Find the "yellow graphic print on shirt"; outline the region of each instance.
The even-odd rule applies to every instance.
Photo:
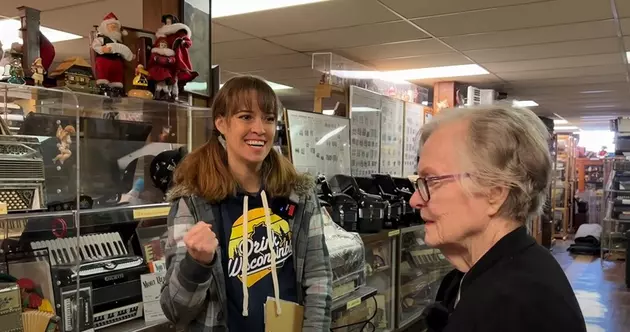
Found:
[[[248,227],[246,237],[248,241],[248,255],[249,265],[247,271],[248,275],[247,280],[247,287],[251,287],[266,276],[271,273],[271,254],[268,245],[267,231],[265,221],[264,208],[256,208],[248,211]],[[291,235],[290,226],[288,222],[272,212],[270,213],[270,220],[275,245],[277,269],[282,267],[284,262],[292,256]],[[228,277],[237,277],[242,280],[241,276],[242,270],[243,215],[233,224],[228,247]]]

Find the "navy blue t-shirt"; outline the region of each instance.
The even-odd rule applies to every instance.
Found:
[[[242,270],[243,210],[243,193],[235,197],[231,197],[222,203],[220,208],[221,216],[221,229],[218,234],[222,251],[222,262],[226,284],[228,315],[228,327],[230,331],[242,332],[264,332],[264,322],[265,318],[264,305],[269,297],[274,297],[274,291],[271,272],[271,262],[264,211],[260,195],[250,195],[248,202],[248,228],[246,233],[248,241],[249,261],[247,283],[249,291],[249,298],[248,317],[243,317],[242,313],[243,305],[243,296],[241,276]],[[271,225],[275,240],[276,260],[280,298],[287,301],[297,302],[297,296],[296,273],[294,268],[290,226],[289,222],[271,211]],[[269,207],[274,206],[269,201]]]

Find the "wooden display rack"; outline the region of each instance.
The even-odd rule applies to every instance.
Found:
[[[603,189],[603,180],[604,164],[602,159],[581,158],[577,158],[576,161],[577,178],[578,184],[578,192],[584,192],[586,189],[586,183],[601,183]],[[593,178],[602,179],[602,181],[596,181],[592,180]],[[587,176],[591,178],[587,181]]]
[[[552,209],[554,238],[559,239],[565,239],[570,232],[572,225],[573,213],[573,199],[575,188],[575,180],[576,176],[575,165],[575,160],[577,141],[573,135],[556,135],[556,141],[557,151],[556,158],[554,162],[554,175],[552,185]],[[557,224],[561,224],[558,230]]]

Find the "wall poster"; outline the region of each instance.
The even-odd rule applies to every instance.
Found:
[[[381,137],[380,166],[379,173],[386,174],[396,177],[403,177],[403,127],[405,118],[404,111],[404,102],[400,100],[387,97],[383,97],[381,111]]]
[[[350,111],[351,123],[351,175],[357,177],[368,177],[372,174],[379,173],[380,148],[381,110],[383,96],[373,92],[351,85],[350,94],[351,113]]]
[[[419,145],[420,131],[425,119],[423,106],[415,103],[405,103],[404,145],[403,176],[413,175],[417,170],[418,163]]]
[[[308,173],[314,176],[322,174],[329,178],[337,174],[350,175],[350,119],[343,117],[333,116],[310,112],[286,110],[292,159],[294,165],[298,171]]]

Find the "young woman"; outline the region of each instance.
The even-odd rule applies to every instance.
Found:
[[[214,129],[208,142],[188,155],[176,169],[174,178],[175,186],[169,193],[169,198],[173,203],[168,219],[168,240],[166,246],[166,262],[168,269],[161,295],[161,305],[167,318],[186,331],[203,331],[264,332],[265,304],[270,296],[278,303],[282,300],[296,303],[304,306],[303,331],[321,332],[330,330],[330,311],[332,295],[332,276],[327,248],[324,241],[322,220],[312,178],[298,174],[290,162],[272,148],[280,106],[274,91],[260,78],[241,76],[230,79],[219,91],[212,106]],[[267,305],[267,309],[282,315],[281,306]]]

